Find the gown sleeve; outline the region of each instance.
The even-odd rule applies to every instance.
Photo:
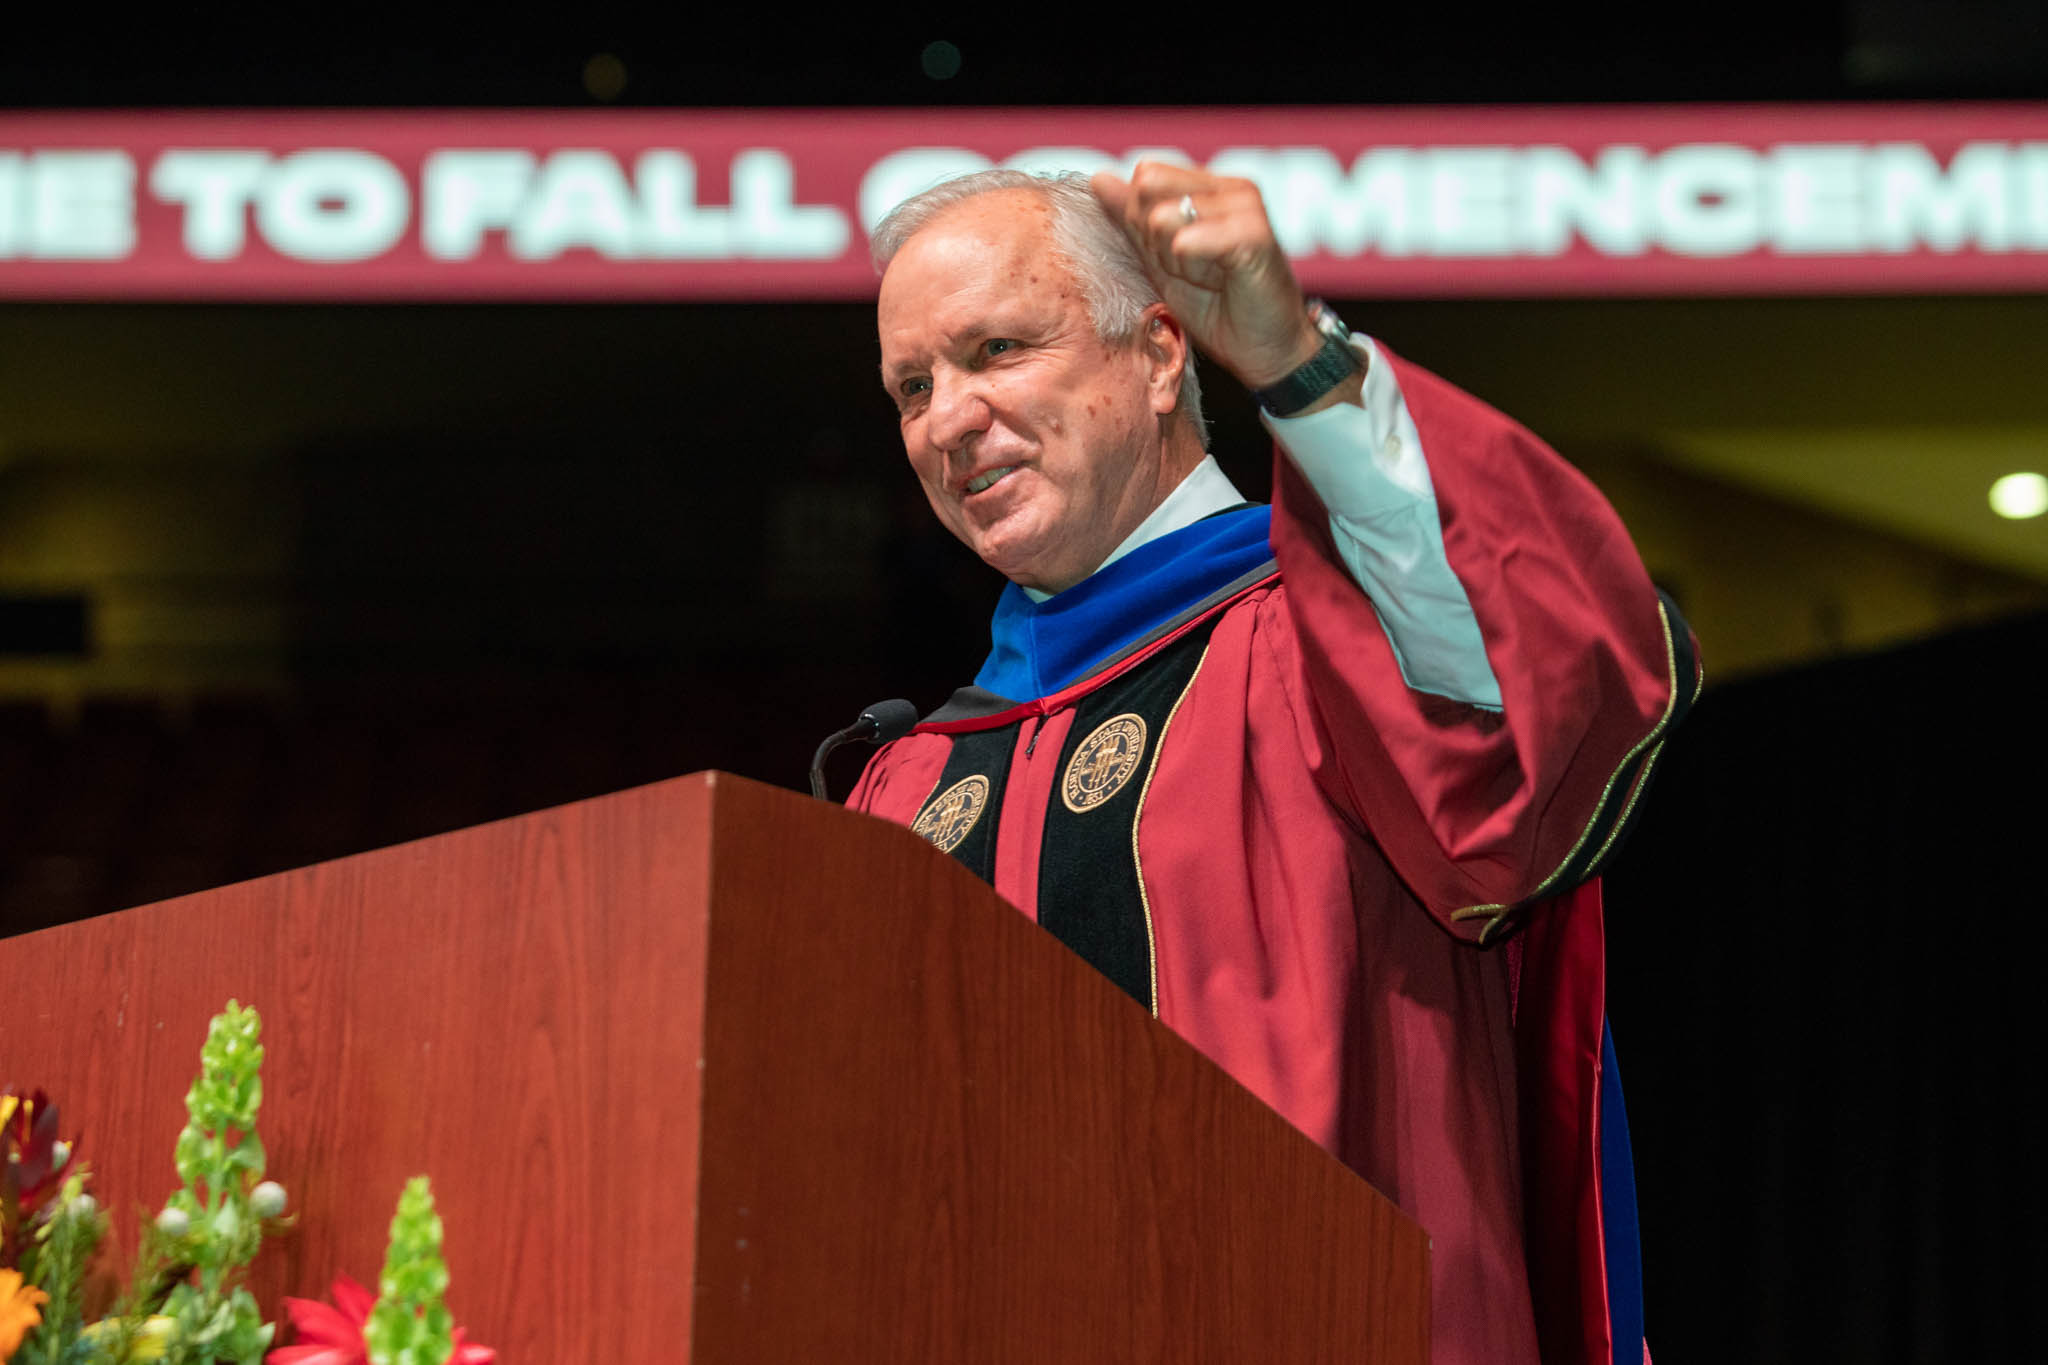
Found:
[[[1352,345],[1366,367],[1360,404],[1340,403],[1311,414],[1277,419],[1261,410],[1261,420],[1328,511],[1328,524],[1337,555],[1373,606],[1409,686],[1498,711],[1501,696],[1470,604],[1447,560],[1430,473],[1421,439],[1390,365],[1380,362],[1372,340],[1354,335]]]
[[[1435,917],[1463,938],[1490,944],[1511,931],[1524,907],[1593,877],[1616,847],[1666,737],[1700,686],[1696,641],[1672,604],[1653,585],[1617,515],[1591,483],[1528,431],[1476,399],[1379,346],[1372,363],[1390,368],[1426,458],[1445,559],[1470,609],[1499,698],[1495,707],[1411,684],[1386,623],[1416,612],[1397,582],[1382,582],[1376,603],[1346,560],[1329,508],[1289,457],[1277,451],[1272,541],[1285,581],[1290,685],[1302,747],[1325,795],[1371,833],[1403,880]]]

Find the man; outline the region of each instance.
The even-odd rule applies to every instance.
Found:
[[[1415,1217],[1433,1238],[1433,1352],[1443,1362],[1630,1361],[1643,1356],[1624,1130],[1605,1036],[1597,871],[1698,680],[1691,637],[1651,586],[1617,518],[1588,484],[1526,431],[1306,305],[1250,183],[1144,163],[1131,176],[1049,181],[998,171],[941,186],[899,207],[876,232],[882,372],[913,468],[941,522],[1009,578],[977,683],[874,757],[850,804],[911,826],[961,860]],[[1273,508],[1247,506],[1207,454],[1190,346],[1198,346],[1255,392],[1278,448]]]

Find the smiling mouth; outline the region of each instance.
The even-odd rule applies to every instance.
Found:
[[[968,481],[965,487],[966,494],[971,496],[985,490],[1015,471],[1016,465],[991,470]]]

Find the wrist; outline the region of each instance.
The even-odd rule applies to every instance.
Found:
[[[1312,359],[1322,347],[1324,336],[1305,312],[1301,316],[1301,323],[1289,347],[1269,353],[1270,357],[1261,367],[1236,376],[1247,389],[1255,393],[1279,383]]]
[[[1364,363],[1352,344],[1350,330],[1320,299],[1309,302],[1303,325],[1316,344],[1295,366],[1263,385],[1250,385],[1260,407],[1272,417],[1286,418],[1329,406],[1349,395],[1355,397],[1360,391]]]
[[[1305,407],[1277,418],[1262,408],[1268,420],[1285,422],[1307,417],[1344,403],[1362,408],[1365,373],[1361,369],[1340,382]]]

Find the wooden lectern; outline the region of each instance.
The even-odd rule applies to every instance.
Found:
[[[255,1289],[268,1311],[280,1292],[322,1297],[336,1271],[375,1285],[391,1213],[406,1176],[429,1173],[444,1220],[454,1315],[509,1365],[663,1362],[1029,1362],[1415,1362],[1427,1359],[1427,1243],[1416,1225],[955,863],[901,828],[723,774],[700,774],[0,942],[0,1071],[51,1091],[126,1245],[177,1182],[170,1157],[208,1018],[233,997],[260,1009],[267,1052],[261,1130],[300,1224],[265,1251]]]

